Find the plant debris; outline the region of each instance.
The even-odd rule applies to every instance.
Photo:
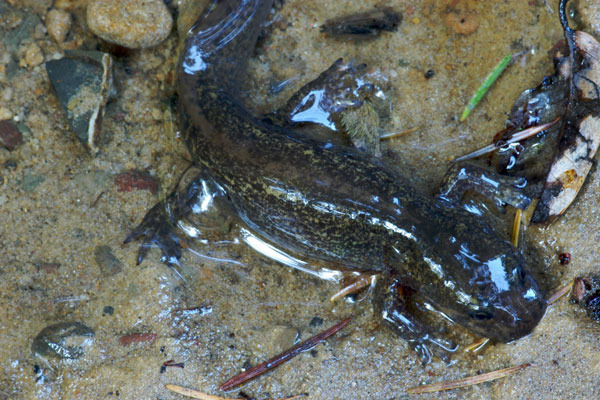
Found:
[[[398,132],[388,133],[382,135],[378,138],[382,141],[406,135],[407,134],[412,133],[418,130],[419,129],[418,127],[414,127],[403,131]]]
[[[165,388],[179,394],[196,399],[203,400],[246,400],[243,398],[227,398],[219,396],[211,395],[191,389],[176,385],[170,384],[166,384]],[[290,397],[278,399],[276,400],[294,400],[306,395],[302,394]]]
[[[143,343],[147,343],[152,344],[157,337],[157,333],[133,333],[135,334],[124,335],[118,339],[119,343],[124,346],[135,344]]]
[[[589,172],[600,141],[600,43],[587,33],[573,30],[569,27],[565,9],[568,0],[561,0],[559,6],[560,18],[566,40],[567,48],[558,48],[555,59],[555,74],[544,78],[540,86],[523,92],[514,104],[505,130],[499,133],[496,141],[507,143],[515,132],[561,118],[561,123],[550,127],[524,142],[503,147],[498,154],[500,171],[526,177],[528,181],[528,195],[541,198],[530,221],[534,223],[548,223],[563,213],[574,200],[582,186]]]
[[[376,37],[383,31],[396,31],[398,26],[402,20],[402,14],[389,7],[380,8],[335,18],[326,21],[321,27],[321,32],[325,33],[333,37],[350,38],[372,38]]]
[[[375,275],[365,275],[361,274],[355,281],[349,284],[333,295],[329,300],[333,302],[345,296],[356,292],[368,286],[373,284],[375,279]]]
[[[219,390],[225,391],[230,390],[264,373],[269,371],[286,362],[303,352],[311,349],[324,340],[333,335],[346,326],[351,321],[352,315],[332,327],[296,345],[282,353],[231,378],[219,386]]]
[[[494,83],[509,64],[512,59],[512,55],[510,54],[502,59],[494,68],[488,75],[472,97],[466,106],[461,115],[459,121],[462,122],[469,116],[471,112],[477,105],[489,90]]]
[[[522,211],[521,209],[517,209],[515,215],[515,219],[514,217],[512,232],[511,237],[511,241],[513,245],[513,246],[517,247],[518,245],[518,241],[520,233],[521,224],[522,218]]]
[[[558,290],[552,295],[548,298],[547,302],[549,306],[553,305],[555,303],[561,298],[569,293],[573,287],[574,282],[572,280],[570,283],[562,287]]]
[[[582,277],[576,278],[573,284],[573,293],[571,298],[574,302],[583,306],[591,318],[597,322],[600,322],[600,276],[595,276],[591,277]]]
[[[494,151],[495,150],[501,149],[507,146],[521,141],[533,136],[550,128],[560,120],[560,116],[550,123],[534,126],[529,128],[512,134],[510,137],[505,140],[498,141],[482,148],[457,158],[453,161],[456,162],[463,161],[468,159],[475,158]]]
[[[529,363],[525,363],[520,365],[495,371],[474,376],[461,379],[448,381],[411,388],[407,390],[407,393],[412,394],[428,393],[454,389],[473,385],[491,381],[511,375],[533,365]]]
[[[469,345],[465,347],[464,352],[469,352],[476,353],[482,349],[490,342],[490,338],[482,338],[480,339],[475,341]]]

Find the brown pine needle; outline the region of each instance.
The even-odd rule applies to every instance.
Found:
[[[237,375],[231,378],[219,386],[219,390],[226,391],[242,384],[264,373],[269,371],[293,358],[302,352],[306,351],[311,349],[346,326],[351,321],[352,315],[344,320],[324,331],[296,345],[280,354]]]
[[[343,288],[332,296],[330,299],[331,302],[337,301],[339,299],[349,294],[354,293],[365,287],[366,287],[373,283],[374,275],[360,275],[356,281],[349,285]]]
[[[380,141],[386,140],[402,136],[416,131],[420,128],[416,127],[415,127],[403,131],[391,133],[387,133],[382,135],[379,137]]]
[[[513,224],[513,227],[511,237],[511,241],[514,246],[517,247],[519,238],[521,224],[522,216],[522,210],[517,208]]]
[[[533,364],[527,363],[499,370],[474,376],[461,379],[442,382],[417,387],[408,389],[406,393],[413,394],[429,393],[454,389],[482,383],[505,377],[513,374],[532,365]]]
[[[478,157],[496,150],[502,147],[528,138],[551,127],[559,121],[560,116],[553,121],[549,123],[536,126],[532,127],[516,133],[509,139],[505,141],[500,141],[491,144],[480,149],[470,153],[457,158],[453,161],[456,162],[463,161],[469,159]]]
[[[547,302],[548,306],[551,306],[561,298],[566,295],[570,292],[574,284],[574,280],[573,279],[570,283],[562,287],[556,292],[548,298]]]
[[[238,398],[232,399],[234,398],[228,398],[206,394],[195,390],[180,386],[171,384],[167,384],[166,387],[169,390],[185,396],[190,397],[195,399],[206,400],[244,400]]]
[[[467,352],[471,352],[475,353],[481,350],[484,346],[488,344],[490,340],[489,338],[482,338],[478,340],[465,347],[464,351]]]
[[[166,386],[167,389],[179,394],[196,399],[205,400],[245,400],[240,398],[227,398],[208,394],[191,389],[176,385],[168,384]],[[301,394],[290,397],[278,399],[279,400],[295,400],[305,395]]]

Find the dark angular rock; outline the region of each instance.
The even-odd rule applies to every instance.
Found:
[[[64,58],[46,62],[46,68],[52,85],[67,116],[68,121],[76,136],[92,155],[98,153],[102,121],[106,104],[113,90],[113,62],[110,54],[94,51],[67,51]]]

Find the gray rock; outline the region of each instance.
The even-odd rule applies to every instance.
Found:
[[[33,353],[45,357],[50,357],[60,359],[76,359],[82,356],[87,348],[91,345],[92,341],[89,339],[95,336],[95,331],[79,322],[62,322],[45,327],[36,337],[32,343],[31,349]]]
[[[114,255],[110,247],[105,245],[101,245],[96,247],[94,254],[95,260],[100,268],[101,272],[106,276],[110,276],[114,275],[118,273],[122,270],[122,264],[118,258]]]

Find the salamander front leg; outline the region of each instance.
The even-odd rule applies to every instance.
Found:
[[[458,346],[452,342],[435,336],[426,325],[409,312],[407,307],[411,290],[394,281],[390,282],[386,282],[378,288],[379,305],[382,318],[402,339],[406,340],[419,356],[424,366],[431,361],[432,355],[436,355],[441,359],[447,362],[449,361],[449,354],[457,350]]]
[[[459,202],[467,190],[473,190],[489,198],[494,201],[500,206],[508,204],[520,209],[526,209],[532,200],[524,194],[522,190],[525,186],[527,182],[525,178],[516,177],[501,175],[467,163],[458,163],[453,165],[446,174],[438,190],[438,197],[455,204]]]

